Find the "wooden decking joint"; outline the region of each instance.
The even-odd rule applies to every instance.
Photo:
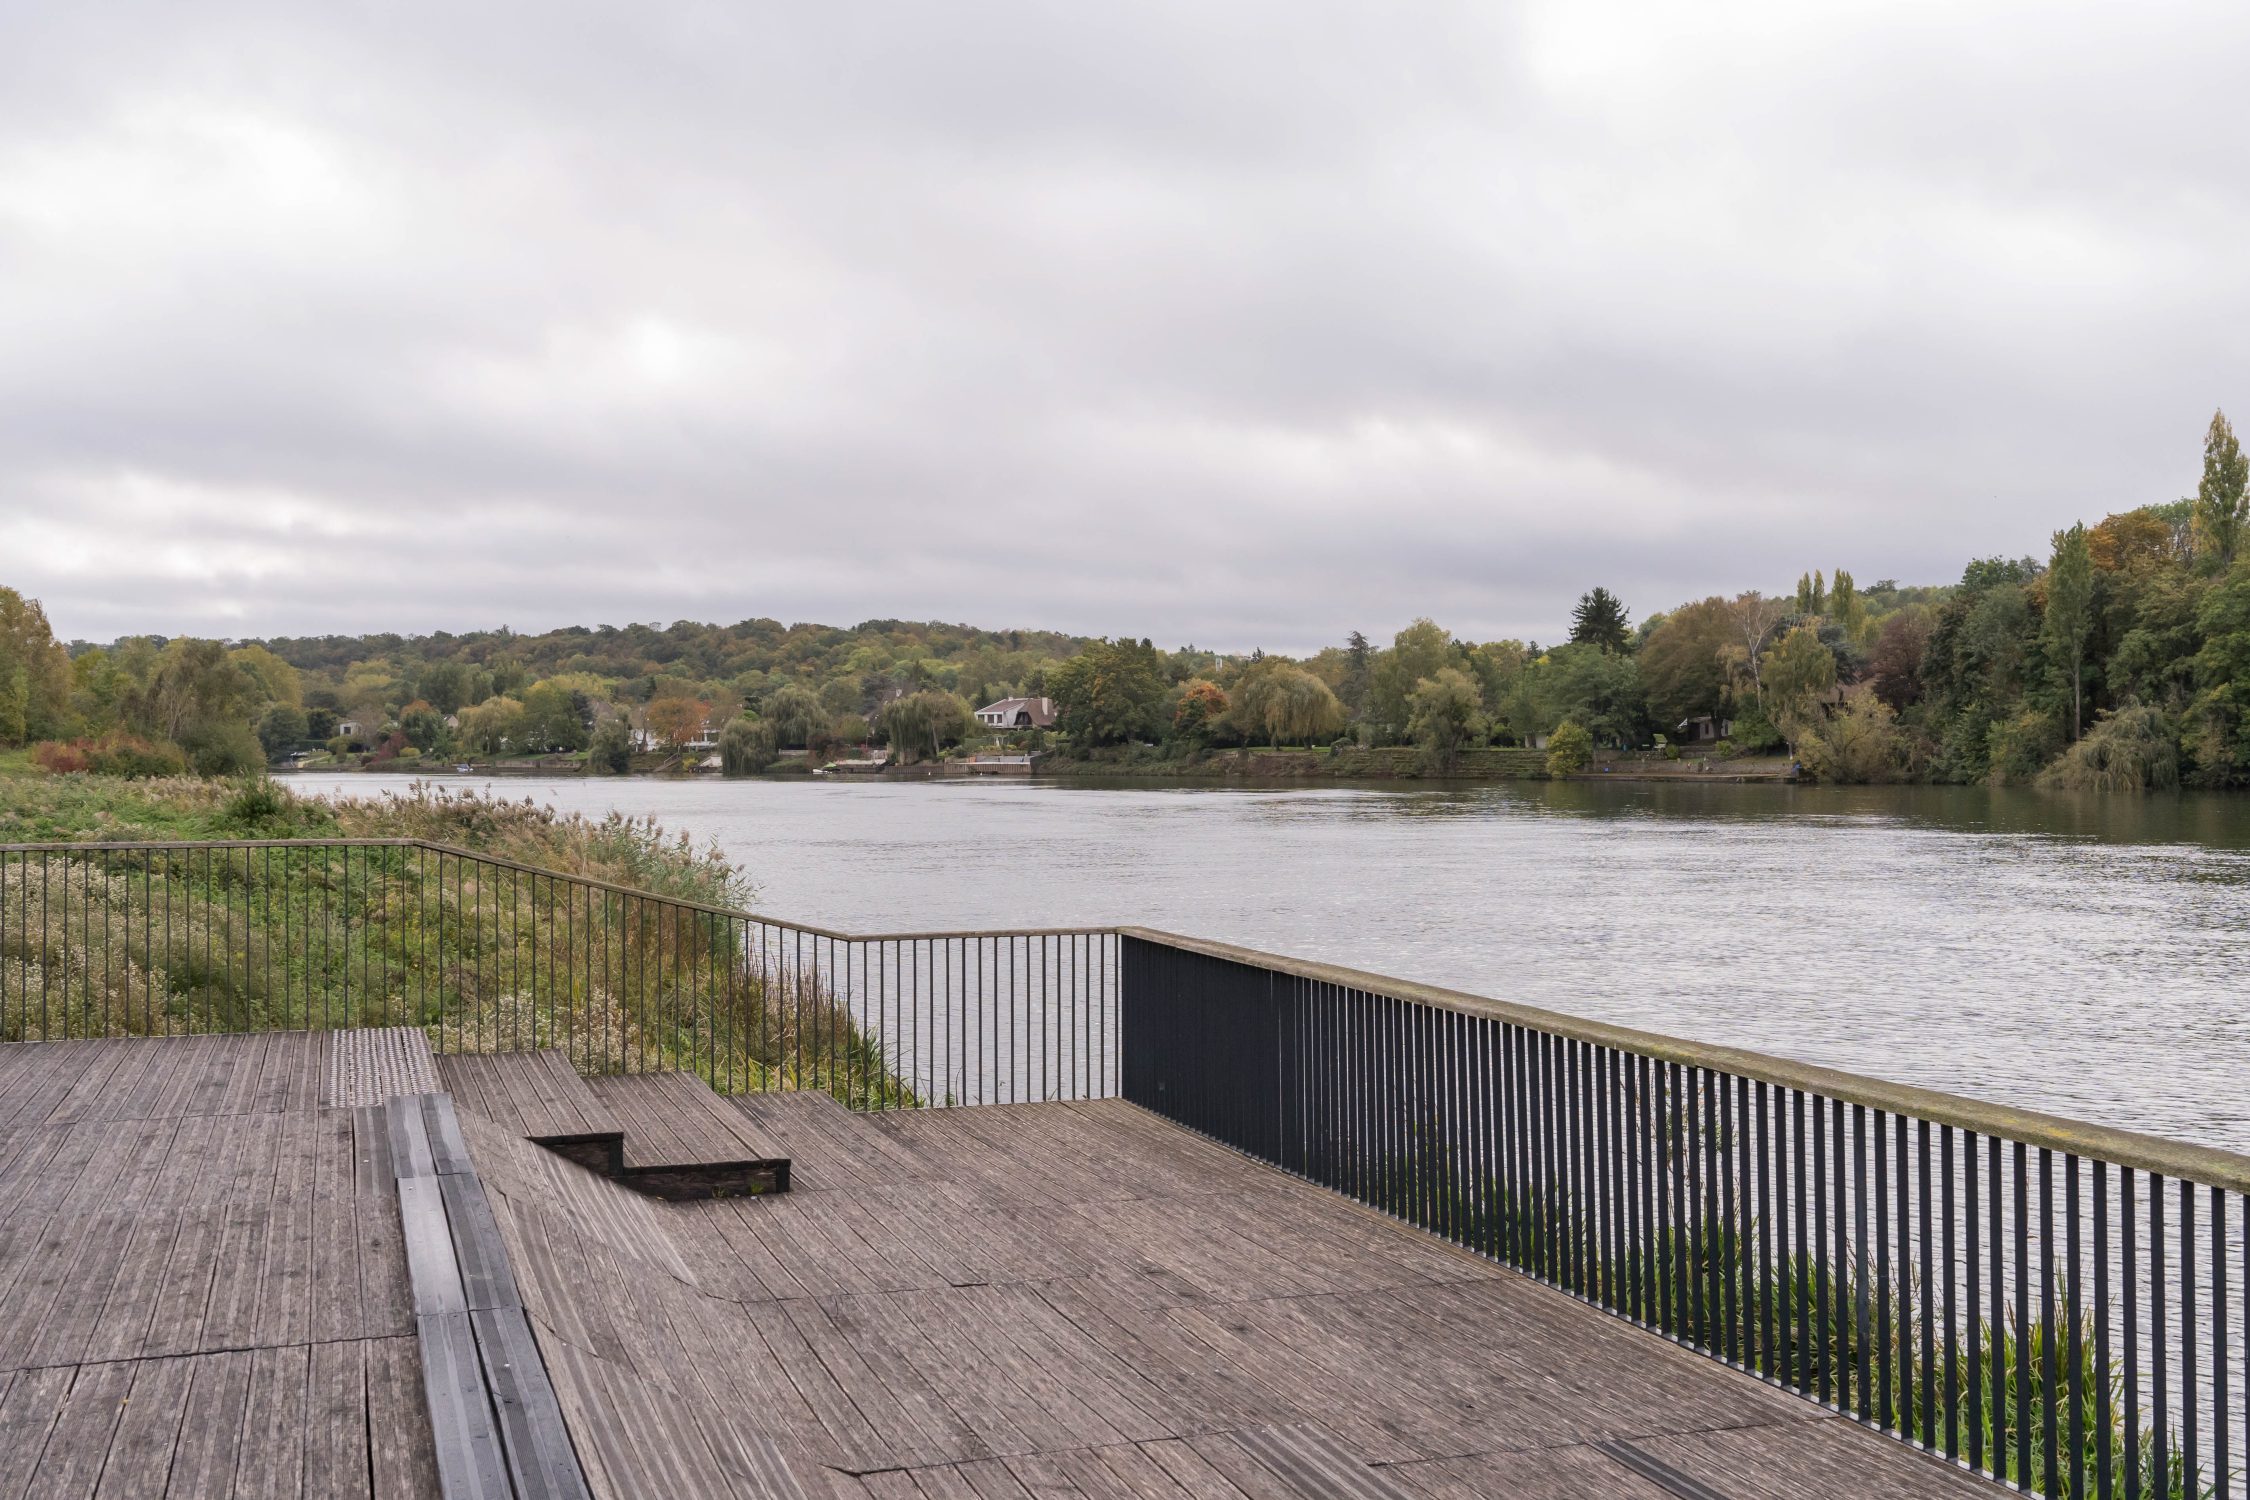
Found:
[[[426,1094],[394,1098],[382,1108],[399,1200],[441,1490],[449,1500],[583,1500],[591,1494],[524,1307],[501,1230],[475,1170],[448,1095]]]

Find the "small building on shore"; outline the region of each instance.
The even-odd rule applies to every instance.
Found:
[[[1056,717],[1052,699],[1045,697],[1009,697],[974,711],[979,724],[996,729],[1048,729],[1053,727]]]

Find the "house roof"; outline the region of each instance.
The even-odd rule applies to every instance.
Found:
[[[1011,719],[1020,713],[1028,715],[1034,723],[1044,725],[1052,722],[1055,716],[1052,700],[1046,697],[1019,697],[1004,698],[977,710],[979,716],[998,714]]]

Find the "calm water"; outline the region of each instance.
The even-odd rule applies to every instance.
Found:
[[[462,783],[594,813],[619,808],[718,842],[756,875],[762,912],[854,931],[1135,922],[1310,957],[1657,1030],[2239,1149],[2250,1141],[2250,798],[2086,799],[1980,789],[1520,785],[1399,789],[1088,788],[1029,784],[816,784],[458,778]],[[305,790],[373,794],[392,782],[364,776],[296,779]]]

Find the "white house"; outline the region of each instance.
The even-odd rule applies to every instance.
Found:
[[[975,716],[982,725],[997,729],[1052,728],[1056,717],[1051,698],[1009,697],[976,710]]]

